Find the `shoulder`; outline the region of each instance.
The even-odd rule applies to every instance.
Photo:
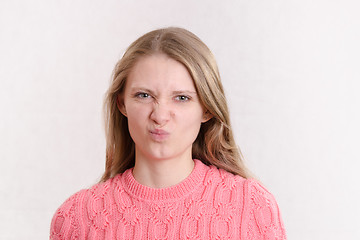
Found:
[[[247,179],[244,186],[245,190],[245,191],[248,195],[248,200],[253,204],[257,206],[261,206],[275,204],[276,202],[274,197],[261,183],[254,179]]]
[[[212,184],[225,186],[233,188],[234,187],[238,188],[243,186],[245,184],[246,180],[246,179],[238,175],[235,175],[225,170],[212,165],[208,166],[206,166],[206,172],[204,180],[204,185]]]
[[[84,189],[74,194],[67,199],[56,211],[51,221],[50,236],[51,239],[76,239],[84,234],[82,231],[84,230],[83,226],[88,225],[89,221],[92,222],[88,215],[99,211],[98,206],[100,206],[109,199],[110,199],[115,188],[117,186],[120,184],[120,175],[108,180],[108,181],[100,183],[94,185],[88,189]]]
[[[235,175],[226,171],[210,165],[205,176],[204,184],[213,190],[209,192],[213,198],[214,204],[220,205],[217,203],[226,203],[226,207],[229,209],[233,208],[240,210],[241,222],[241,239],[253,240],[260,239],[269,239],[286,240],[286,235],[278,205],[275,198],[272,193],[265,188],[261,183],[254,179],[246,179],[238,175]],[[207,196],[206,194],[202,196]]]
[[[271,239],[286,239],[286,236],[284,227],[280,213],[279,208],[274,196],[260,183],[253,179],[247,179],[244,185],[244,199],[243,220],[243,224],[242,228],[243,236],[246,236],[245,239],[258,239],[265,236]]]
[[[85,189],[74,194],[65,201],[56,211],[51,221],[50,236],[51,239],[76,239],[79,234],[77,226],[79,225],[77,216],[80,215],[78,211],[79,207],[78,206],[81,202],[84,197],[89,191]]]

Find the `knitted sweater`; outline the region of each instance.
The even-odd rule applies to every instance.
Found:
[[[160,189],[153,189],[140,184],[135,180],[130,169],[103,183],[98,184],[89,189],[83,190],[70,197],[56,212],[52,220],[50,234],[50,239],[241,239],[245,240],[260,239],[286,239],[285,231],[275,199],[264,187],[254,180],[248,180],[212,166],[208,166],[195,159],[195,166],[191,174],[179,184],[171,187]]]

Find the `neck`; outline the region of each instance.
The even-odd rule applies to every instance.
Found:
[[[153,188],[164,188],[176,185],[182,181],[190,175],[194,167],[194,162],[190,155],[190,157],[182,157],[163,160],[152,160],[146,159],[142,157],[136,157],[135,164],[133,171],[133,175],[136,180],[141,184]]]

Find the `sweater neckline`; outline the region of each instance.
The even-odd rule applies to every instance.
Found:
[[[157,200],[168,200],[180,198],[188,194],[195,189],[197,185],[200,185],[205,176],[207,166],[199,160],[194,159],[194,167],[192,171],[189,176],[179,183],[175,185],[169,187],[163,188],[153,188],[140,184],[134,177],[132,173],[133,168],[126,170],[122,175],[121,180],[123,185],[126,190],[135,197],[146,200],[156,201]]]

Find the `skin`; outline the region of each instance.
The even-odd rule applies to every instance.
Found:
[[[192,145],[198,134],[202,123],[210,119],[201,104],[197,95],[194,83],[185,66],[163,54],[153,54],[139,59],[128,76],[123,95],[118,98],[120,112],[128,118],[129,132],[135,144],[135,166],[133,172],[135,179],[142,184],[154,188],[162,188],[174,185],[185,179],[192,171],[194,163],[192,157]]]

